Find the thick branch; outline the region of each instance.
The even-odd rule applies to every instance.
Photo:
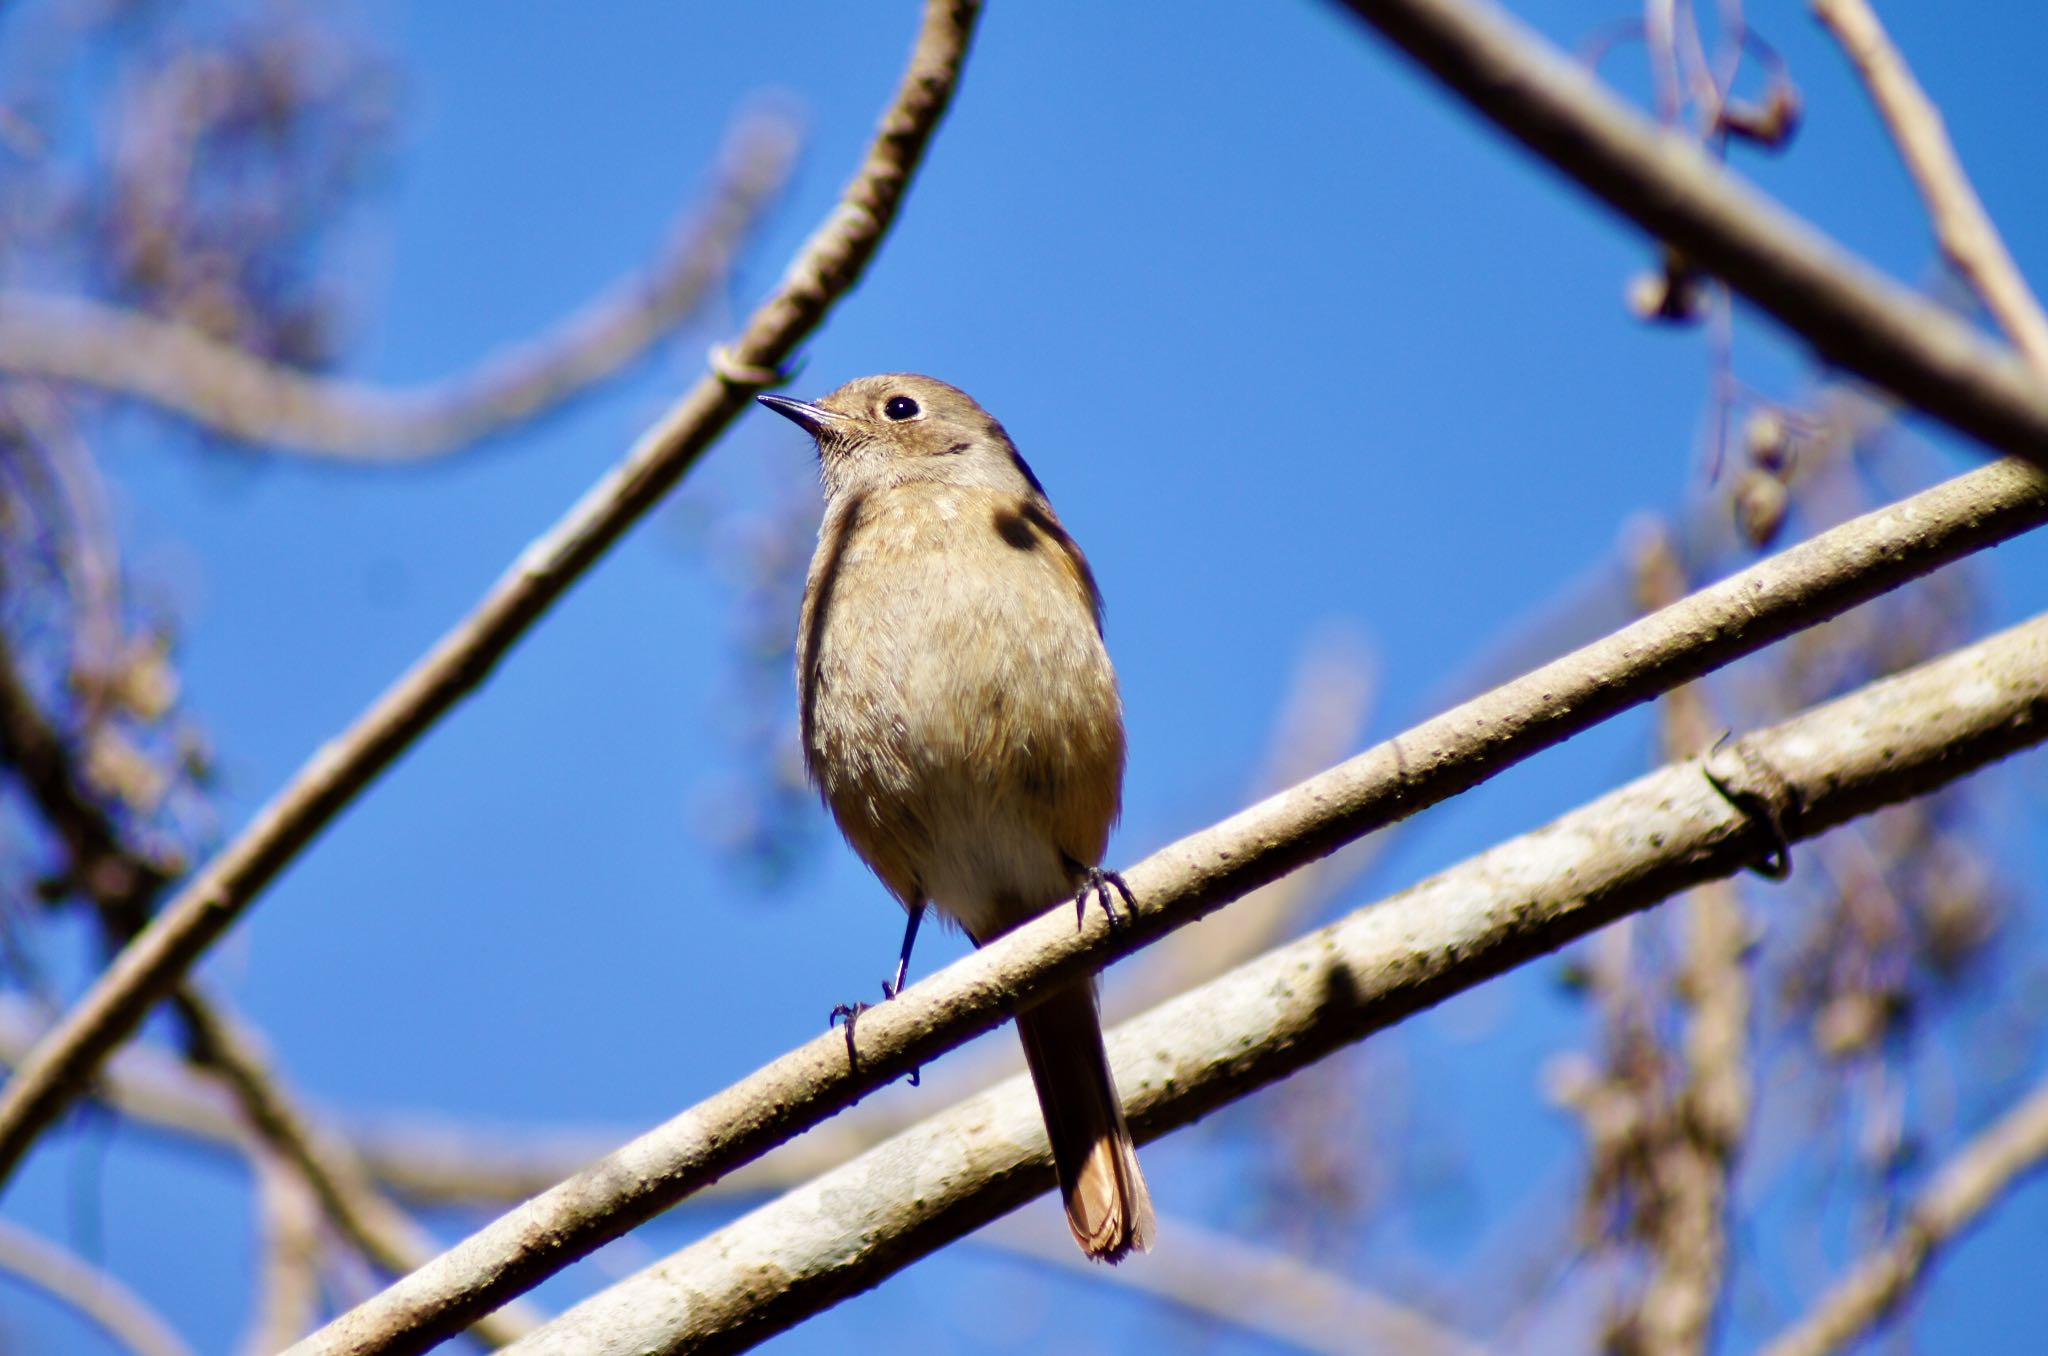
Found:
[[[824,1034],[643,1136],[497,1221],[324,1330],[304,1351],[414,1350],[654,1215],[797,1133],[1004,1019],[1037,993],[1090,971],[1365,833],[1468,788],[1492,773],[1662,691],[2048,516],[2048,482],[2026,465],[2005,461],[1842,525],[1495,690],[1155,854],[1123,873],[1141,901],[1132,925],[1112,932],[1097,911],[1077,931],[1071,910],[1055,910],[866,1013],[857,1027],[858,1063],[851,1067],[838,1034]]]
[[[799,137],[785,117],[758,112],[740,120],[729,140],[712,200],[660,260],[536,339],[485,360],[470,372],[413,390],[389,390],[281,367],[178,323],[76,297],[0,292],[0,370],[94,386],[158,405],[235,440],[330,458],[384,461],[420,459],[454,451],[553,407],[620,371],[691,314],[729,273],[732,258],[788,178]]]
[[[1149,1140],[1284,1077],[1347,1044],[1690,886],[1739,871],[1762,856],[1769,831],[1710,784],[1698,760],[1666,766],[1545,826],[1268,954],[1117,1029],[1108,1044],[1138,1137]],[[733,1350],[760,1342],[1052,1187],[1049,1155],[1034,1095],[1022,1077],[949,1110],[571,1309],[511,1350],[525,1356]],[[1788,837],[1806,839],[1872,809],[1923,793],[2048,736],[2048,615],[1743,739],[1744,760],[1782,777]]]
[[[1950,313],[1869,269],[1768,198],[1747,187],[1683,136],[1659,129],[1602,88],[1591,76],[1505,13],[1479,0],[1343,0],[1347,8],[1385,35],[1498,126],[1693,263],[1720,277],[1835,363],[1881,386],[1914,407],[1997,450],[2048,465],[2048,382]]]
[[[2039,1169],[2048,1155],[2048,1085],[2043,1085],[1967,1145],[1947,1163],[1913,1205],[1902,1226],[1882,1247],[1859,1263],[1806,1318],[1764,1349],[1764,1356],[1822,1356],[1841,1349],[1891,1312],[1910,1292],[1940,1248],[1968,1228],[2020,1178]]]
[[[409,746],[483,679],[513,644],[621,534],[663,495],[748,403],[757,384],[741,373],[778,366],[856,280],[879,246],[958,79],[979,5],[972,0],[929,0],[910,66],[863,165],[832,215],[803,247],[777,290],[756,312],[717,373],[705,376],[547,535],[534,542],[477,607],[342,734],[319,751],[243,832],[182,889],[19,1068],[0,1095],[0,1181],[8,1178],[38,1134],[81,1092],[92,1072],[296,854]]]

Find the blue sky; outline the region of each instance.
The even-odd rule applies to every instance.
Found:
[[[923,370],[968,388],[1007,425],[1096,567],[1127,707],[1132,763],[1112,860],[1129,861],[1238,807],[1303,653],[1332,633],[1360,636],[1374,657],[1377,737],[1430,713],[1518,632],[1517,667],[1591,637],[1541,620],[1609,583],[1626,522],[1697,496],[1710,363],[1700,331],[1645,329],[1621,304],[1645,243],[1487,130],[1329,5],[1112,7],[995,5],[903,218],[864,282],[807,349],[799,396],[875,370]],[[760,779],[759,750],[734,732],[747,700],[785,710],[787,691],[748,695],[730,542],[814,492],[808,444],[763,411],[743,419],[664,510],[618,547],[460,708],[298,862],[208,964],[208,977],[262,1025],[297,1086],[326,1104],[367,1111],[430,1108],[486,1125],[647,1127],[814,1033],[834,1001],[868,994],[891,961],[901,916],[817,814],[799,868],[770,892],[706,843],[704,807]],[[911,4],[367,6],[357,24],[403,71],[405,122],[394,163],[327,266],[359,302],[347,373],[396,384],[430,380],[541,328],[650,256],[702,185],[731,115],[765,89],[801,106],[812,137],[792,190],[713,313],[603,392],[480,450],[419,470],[359,471],[203,448],[132,420],[103,445],[135,571],[161,580],[180,624],[185,695],[222,757],[221,819],[235,827],[460,615],[699,371],[704,350],[764,293],[854,166],[905,55],[915,6]],[[1516,1212],[1549,1228],[1567,1207],[1572,1128],[1543,1102],[1531,1070],[1580,1029],[1541,962],[1356,1060],[1442,1148],[1398,1153],[1401,1175],[1434,1183],[1375,1223],[1359,1274],[1372,1285],[1459,1282],[1470,1237]],[[205,1350],[226,1349],[241,1324],[252,1201],[223,1163],[102,1124],[48,1143],[7,1197],[8,1216],[75,1241],[83,1192],[105,1257]],[[1272,1348],[962,1246],[776,1342],[772,1349],[1109,1350],[1147,1331],[1231,1354]],[[2048,277],[2048,209],[2033,131],[2048,122],[2038,19],[1982,6],[1886,11],[2023,267]],[[1789,57],[1809,118],[1787,154],[1738,167],[1898,278],[1932,276],[1929,230],[1857,87],[1802,5],[1750,5],[1751,19]],[[1624,719],[1429,814],[1348,908],[1593,796],[1644,766],[1648,722]],[[1941,1270],[1917,1332],[1932,1349],[2021,1350],[2043,1315],[2003,1239],[2039,1239],[2048,1205],[2023,1192]],[[1160,1208],[1276,1246],[1288,1241],[1258,1214],[1245,1122],[1221,1118],[1146,1153]],[[1840,1252],[1743,1288],[1731,1351],[1789,1320]],[[1736,324],[1738,368],[1752,384],[1790,399],[1805,390],[1805,361],[1747,315]],[[1991,562],[1992,621],[2029,616],[2048,582],[2040,545],[2016,544]],[[7,1289],[0,1324],[39,1349],[98,1351],[71,1321]],[[1552,38],[1574,46],[1627,8],[1558,2],[1516,7]],[[614,1268],[680,1245],[720,1216],[688,1208],[607,1256]],[[1951,1146],[1990,1108],[1965,1108],[1929,1124]],[[1930,477],[1978,458],[1930,435]],[[959,939],[927,932],[917,973],[960,953]],[[590,1267],[542,1292],[560,1306],[597,1280]],[[1608,68],[1634,92],[1640,54],[1624,48]]]

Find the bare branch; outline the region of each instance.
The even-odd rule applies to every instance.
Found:
[[[397,1113],[362,1118],[310,1107],[299,1113],[320,1137],[344,1142],[368,1175],[392,1195],[418,1206],[507,1206],[545,1190],[615,1147],[628,1132],[593,1128],[537,1128],[530,1131],[473,1127],[438,1117]],[[90,1095],[97,1103],[146,1129],[241,1157],[251,1150],[250,1126],[220,1079],[202,1076],[184,1057],[146,1042],[134,1042],[114,1055],[96,1077]],[[759,1196],[786,1189],[842,1162],[900,1129],[909,1119],[892,1110],[876,1117],[844,1116],[709,1186],[705,1195]],[[0,1068],[13,1068],[48,1028],[43,1014],[19,996],[0,994]]]
[[[345,1142],[319,1129],[295,1102],[247,1029],[189,982],[178,987],[172,1000],[188,1040],[193,1062],[222,1080],[255,1138],[299,1172],[340,1232],[390,1275],[404,1275],[437,1253],[439,1244],[378,1190]],[[66,846],[76,887],[93,905],[111,946],[133,937],[165,881],[160,870],[124,843],[117,823],[88,793],[68,747],[33,698],[4,640],[0,640],[0,756],[22,779],[36,808]],[[524,1305],[481,1318],[479,1335],[498,1346],[537,1326],[542,1316]],[[238,1127],[228,1138],[247,1144]]]
[[[227,1083],[254,1132],[281,1161],[297,1171],[338,1231],[383,1271],[402,1277],[436,1255],[440,1244],[413,1219],[382,1194],[348,1144],[319,1127],[299,1109],[251,1035],[187,985],[172,1000],[193,1041],[195,1059]],[[522,1302],[479,1317],[473,1326],[477,1335],[493,1346],[506,1345],[539,1325],[543,1315]]]
[[[341,735],[317,752],[250,825],[172,899],[0,1090],[0,1180],[8,1178],[33,1140],[82,1089],[92,1072],[292,858],[414,741],[483,680],[511,646],[686,470],[747,404],[758,384],[749,373],[776,368],[863,272],[889,226],[956,83],[979,10],[978,0],[929,0],[910,65],[864,163],[830,218],[803,246],[775,293],[759,308],[716,371],[699,381],[549,533],[532,544],[485,598]]]
[[[1372,25],[1498,126],[1640,226],[1742,293],[1829,359],[1891,392],[1906,403],[1999,451],[2048,465],[2048,383],[2013,355],[1938,306],[1883,277],[1769,199],[1746,186],[1683,136],[1658,129],[1604,89],[1583,70],[1515,20],[1483,0],[1344,0],[1345,7]]]
[[[1362,1351],[1398,1352],[1406,1356],[1485,1356],[1486,1346],[1411,1308],[1291,1257],[1255,1247],[1182,1218],[1162,1219],[1161,1237],[1170,1241],[1142,1265],[1106,1271],[1075,1249],[1068,1231],[1040,1226],[1050,1218],[1017,1212],[982,1230],[976,1240],[1100,1283],[1113,1284],[1160,1298],[1204,1316],[1310,1352],[1352,1356]]]
[[[1383,833],[1270,882],[1246,898],[1242,906],[1212,918],[1202,929],[1178,931],[1147,952],[1143,964],[1106,998],[1107,1011],[1116,1018],[1151,1006],[1262,952],[1297,929],[1313,911],[1328,904],[1333,892],[1360,874],[1391,837]],[[1290,691],[1275,722],[1262,768],[1247,793],[1262,797],[1313,774],[1357,748],[1366,725],[1375,685],[1370,659],[1355,637],[1326,637],[1311,646],[1299,661]],[[1014,1048],[1000,1056],[1014,1066],[1017,1057]]]
[[[2048,516],[2048,483],[2024,463],[2000,462],[1824,533],[1458,708],[1155,854],[1123,873],[1140,901],[1130,925],[1111,930],[1099,911],[1077,929],[1070,910],[1056,909],[864,1014],[853,1037],[859,1058],[851,1066],[840,1034],[826,1033],[646,1134],[491,1225],[316,1335],[305,1351],[413,1350],[624,1232],[782,1141],[998,1023],[1048,987],[1072,981],[1359,835],[1467,789],[1491,773],[1696,675],[1917,575],[2007,531],[2017,531]]]
[[[1756,862],[1764,838],[1757,812],[1716,791],[1698,760],[1657,770],[1553,822],[1266,955],[1115,1030],[1108,1044],[1137,1134],[1149,1140],[1268,1085],[1343,1046],[1681,890]],[[617,1356],[756,1344],[1052,1187],[1047,1143],[1028,1082],[1021,1077],[943,1113],[580,1304],[510,1350],[525,1356]],[[1912,797],[2048,737],[2048,614],[1743,739],[1744,761],[1772,769],[1782,788],[1787,836],[1803,840],[1884,804]],[[341,1346],[314,1339],[293,1351],[415,1351],[411,1337]]]
[[[1764,1348],[1764,1356],[1823,1356],[1842,1348],[1892,1311],[1905,1298],[1943,1245],[1957,1237],[2022,1177],[2037,1170],[2048,1155],[2048,1085],[2042,1085],[1948,1161],[1914,1203],[1903,1225],[1882,1247],[1859,1263],[1808,1316]]]
[[[0,768],[19,781],[64,848],[72,884],[94,907],[113,947],[140,928],[166,878],[161,868],[124,845],[114,820],[91,796],[60,733],[46,717],[15,660],[11,644],[0,633]]]
[[[8,1273],[62,1301],[137,1356],[189,1356],[190,1350],[165,1321],[111,1275],[92,1267],[74,1255],[8,1221],[0,1220],[0,1272]]]
[[[418,460],[457,450],[554,407],[620,371],[695,311],[728,275],[733,257],[785,183],[795,158],[799,132],[786,116],[759,111],[741,118],[729,137],[710,202],[649,269],[599,297],[546,334],[487,359],[469,372],[416,389],[390,390],[281,367],[180,323],[82,298],[0,291],[0,370],[86,384],[163,407],[235,440],[328,458],[383,461]]]
[[[258,1235],[263,1259],[255,1277],[256,1303],[248,1332],[240,1345],[244,1356],[272,1356],[312,1328],[319,1313],[320,1210],[299,1173],[268,1151],[259,1149],[250,1156],[257,1178]]]
[[[1750,986],[1744,963],[1748,926],[1739,893],[1731,881],[1710,881],[1688,892],[1683,902],[1686,930],[1676,988],[1688,1009],[1683,1030],[1681,1075],[1670,1090],[1651,1093],[1660,1104],[1643,1120],[1654,1128],[1645,1159],[1650,1182],[1639,1225],[1652,1253],[1652,1269],[1634,1311],[1617,1334],[1619,1350],[1674,1356],[1707,1351],[1727,1272],[1730,1183],[1749,1115],[1748,1029]],[[1716,737],[1703,683],[1691,683],[1667,693],[1660,712],[1662,756],[1672,762],[1703,755]],[[1638,594],[1646,606],[1666,606],[1684,593],[1686,580],[1669,532],[1660,530],[1637,551]]]
[[[1941,249],[2035,370],[2048,374],[2048,321],[1964,171],[1938,109],[1926,95],[1865,0],[1814,0],[1815,15],[1835,35],[1863,80],[1927,206]]]
[[[201,1078],[183,1058],[151,1043],[137,1043],[119,1053],[102,1071],[90,1094],[100,1103],[147,1126],[227,1148],[239,1155],[249,1142],[247,1124],[237,1115],[232,1099],[217,1081]],[[0,994],[0,1065],[12,1069],[47,1031],[47,1020],[34,1004],[16,995]]]

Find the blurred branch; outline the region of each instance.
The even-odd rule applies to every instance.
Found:
[[[141,927],[157,895],[168,881],[163,869],[126,846],[113,819],[87,791],[68,748],[27,685],[9,642],[0,634],[0,769],[17,779],[65,849],[70,883],[94,905],[114,947]]]
[[[2048,373],[2048,322],[1961,165],[1938,110],[1924,92],[1865,0],[1812,0],[1815,14],[1842,46],[1864,82],[1926,204],[1942,250],[2028,362],[2039,372]]]
[[[956,84],[979,7],[975,0],[929,0],[909,67],[864,162],[825,224],[804,244],[776,291],[756,311],[737,341],[612,471],[520,557],[480,603],[343,733],[317,752],[244,831],[186,884],[29,1057],[0,1094],[0,1182],[8,1178],[32,1142],[81,1091],[92,1072],[289,861],[408,747],[479,683],[513,644],[695,461],[859,277],[881,243]]]
[[[800,136],[792,120],[758,111],[740,119],[729,137],[710,202],[649,269],[595,300],[548,333],[486,360],[467,373],[420,388],[399,391],[321,377],[275,364],[184,324],[82,298],[0,291],[0,371],[86,384],[155,404],[235,440],[341,460],[416,460],[447,453],[544,412],[615,374],[690,315],[728,275],[734,255],[788,179]]]
[[[1346,8],[1370,24],[1505,131],[1698,267],[1721,278],[1814,347],[1820,355],[1876,384],[1921,411],[1997,450],[2048,465],[2048,381],[1951,313],[1882,276],[1736,177],[1689,140],[1643,118],[1521,23],[1483,0],[1343,0]]]
[[[537,1194],[595,1160],[621,1141],[625,1132],[599,1129],[499,1129],[467,1126],[438,1117],[382,1114],[365,1121],[321,1108],[301,1113],[324,1134],[345,1141],[364,1173],[396,1197],[421,1207],[503,1207]],[[185,1059],[149,1042],[132,1042],[112,1057],[97,1076],[89,1094],[95,1102],[146,1129],[241,1157],[251,1150],[250,1128],[221,1080],[204,1077]],[[892,1108],[885,1115],[844,1117],[717,1181],[701,1194],[709,1196],[760,1196],[783,1190],[840,1163],[901,1129],[908,1119]],[[0,1068],[14,1068],[47,1029],[47,1021],[34,1003],[0,992]]]
[[[1676,892],[1757,862],[1772,831],[1759,823],[1765,812],[1718,791],[1695,760],[1651,773],[1549,824],[1272,952],[1115,1030],[1109,1044],[1136,1134],[1147,1141],[1270,1084],[1346,1045]],[[1021,1077],[947,1111],[572,1308],[511,1350],[530,1356],[564,1353],[651,1353],[760,1342],[1049,1189],[1053,1182],[1041,1119],[1027,1081]],[[2048,736],[2048,615],[1742,739],[1742,763],[1772,770],[1774,817],[1788,839],[1804,840],[1881,805],[1918,795]],[[416,1350],[431,1330],[397,1330],[347,1346],[354,1353]],[[1073,931],[1063,909],[1015,934],[1032,941]],[[1157,913],[1156,895],[1132,874],[1142,933]],[[294,1349],[302,1355],[343,1349],[337,1328]],[[517,1214],[527,1230],[543,1228],[545,1197]],[[459,1252],[471,1267],[493,1263],[474,1239]],[[641,1165],[622,1156],[605,1175],[615,1185]],[[914,989],[869,1017],[918,999]]]
[[[188,982],[171,997],[195,1064],[222,1080],[254,1135],[299,1172],[341,1233],[391,1275],[404,1275],[437,1253],[438,1243],[376,1189],[346,1144],[319,1130],[297,1106],[244,1027]],[[30,694],[8,646],[0,639],[0,761],[22,779],[35,806],[68,849],[70,879],[95,908],[110,947],[137,932],[165,878],[154,865],[128,848],[112,818],[87,792],[66,745]],[[541,1321],[539,1314],[521,1306],[479,1319],[479,1334],[495,1345],[512,1340]]]
[[[414,1348],[618,1235],[808,1127],[999,1022],[1050,986],[1077,979],[1370,830],[1463,791],[1506,766],[1680,683],[2048,515],[2048,483],[2025,464],[2010,461],[1979,469],[1885,510],[1863,516],[1758,564],[1154,854],[1123,873],[1140,903],[1130,924],[1113,929],[1094,911],[1078,929],[1063,907],[1007,935],[863,1015],[853,1034],[825,1033],[561,1183],[330,1326],[306,1350]]]
[[[1147,952],[1143,965],[1105,998],[1112,1015],[1124,1015],[1147,1008],[1262,952],[1289,933],[1369,864],[1388,837],[1382,833],[1278,878],[1245,897],[1237,907],[1214,917],[1201,929],[1177,931]],[[1336,762],[1360,744],[1376,686],[1371,659],[1355,636],[1328,636],[1310,646],[1297,665],[1292,687],[1275,723],[1263,767],[1250,791],[1255,800],[1294,783]]]
[[[379,1190],[347,1142],[315,1125],[296,1105],[252,1037],[187,986],[176,993],[172,1000],[191,1037],[195,1061],[218,1075],[231,1089],[241,1110],[265,1145],[300,1176],[337,1230],[388,1275],[404,1276],[436,1255],[441,1245]],[[473,1325],[476,1335],[495,1347],[515,1340],[542,1322],[540,1312],[521,1302],[478,1317]]]
[[[250,1143],[246,1123],[236,1114],[232,1100],[220,1083],[200,1077],[185,1060],[158,1046],[139,1042],[120,1052],[97,1076],[90,1094],[97,1102],[148,1127],[215,1144],[239,1154]],[[0,993],[0,1066],[14,1068],[48,1028],[43,1015],[34,1004],[15,995]]]
[[[1160,1235],[1168,1242],[1141,1265],[1106,1271],[1077,1251],[1067,1230],[1045,1227],[1050,1217],[1015,1212],[978,1233],[976,1240],[1098,1283],[1106,1282],[1175,1303],[1191,1312],[1301,1350],[1339,1356],[1382,1350],[1409,1356],[1485,1356],[1486,1346],[1411,1308],[1292,1257],[1255,1247],[1182,1218],[1165,1218]]]
[[[258,1150],[249,1157],[255,1171],[261,1263],[255,1278],[255,1309],[241,1348],[245,1356],[273,1356],[313,1327],[318,1315],[320,1296],[319,1269],[322,1252],[319,1227],[320,1210],[299,1174],[267,1151]]]
[[[2024,1176],[2038,1169],[2048,1154],[2048,1084],[2037,1089],[1948,1161],[1913,1205],[1903,1225],[1888,1242],[1857,1265],[1808,1316],[1764,1348],[1764,1356],[1822,1356],[1841,1349],[1889,1313],[1906,1297],[1941,1247],[1954,1239]]]
[[[136,1356],[189,1356],[190,1350],[160,1316],[114,1277],[8,1221],[0,1220],[0,1273],[10,1274],[66,1304]]]
[[[1707,1351],[1725,1282],[1729,1244],[1729,1205],[1734,1164],[1749,1118],[1748,1024],[1752,994],[1744,963],[1749,929],[1738,891],[1732,881],[1707,881],[1684,896],[1685,931],[1675,989],[1686,1009],[1676,1087],[1652,1092],[1662,1104],[1646,1119],[1658,1132],[1648,1148],[1646,1194],[1638,1223],[1652,1254],[1651,1272],[1633,1314],[1622,1326],[1620,1349],[1658,1356],[1679,1356]],[[1702,682],[1694,682],[1667,693],[1660,712],[1661,755],[1669,762],[1704,756],[1716,737]],[[1637,552],[1638,595],[1645,609],[1667,606],[1683,595],[1688,582],[1670,534],[1660,528]]]

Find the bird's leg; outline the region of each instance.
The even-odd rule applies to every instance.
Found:
[[[900,992],[904,984],[916,936],[927,905],[921,901],[908,910],[907,924],[893,981],[884,983],[885,1000],[892,999]]]
[[[1074,896],[1077,913],[1077,926],[1084,924],[1088,904],[1091,898],[1098,901],[1113,931],[1129,921],[1128,916],[1119,916],[1115,897],[1120,895],[1124,902],[1126,915],[1136,910],[1136,902],[1133,894],[1119,873],[1092,866],[1081,868],[1078,863],[1071,863],[1072,868],[1081,871],[1082,883]]]
[[[894,998],[902,991],[916,936],[927,904],[921,901],[908,909],[908,920],[893,980],[885,980],[882,984],[885,1002]],[[854,1029],[858,1016],[872,1005],[859,1001],[850,1004],[842,1003],[832,1009],[828,1025],[835,1026],[844,1023],[850,1068],[856,1064]],[[907,1080],[913,1087],[920,1084],[921,1068],[910,1071]]]

